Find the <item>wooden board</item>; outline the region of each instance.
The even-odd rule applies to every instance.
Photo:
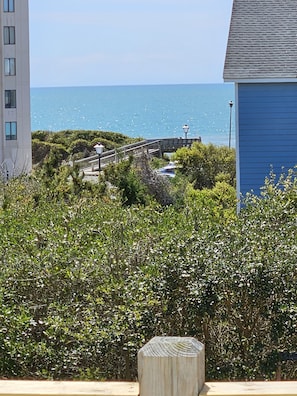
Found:
[[[139,388],[138,383],[114,382],[87,382],[41,381],[18,381],[4,380],[0,382],[0,396],[139,396]],[[199,396],[297,396],[297,382],[273,382],[207,382]]]
[[[139,393],[138,383],[114,382],[78,382],[74,381],[70,382],[58,381],[18,381],[4,380],[0,382],[0,396],[104,396],[137,396]]]
[[[269,396],[297,396],[297,382],[286,382],[284,381],[280,382],[274,381],[268,382],[207,382],[199,396]]]

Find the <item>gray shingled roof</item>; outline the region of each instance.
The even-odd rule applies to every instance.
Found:
[[[234,0],[224,70],[224,79],[227,81],[233,81],[243,79],[286,79],[297,78],[297,0]]]

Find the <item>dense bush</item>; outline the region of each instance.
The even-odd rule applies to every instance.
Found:
[[[224,146],[217,146],[210,144],[194,143],[190,149],[185,147],[180,149],[174,154],[173,158],[177,160],[181,167],[181,172],[188,177],[189,181],[194,185],[195,189],[212,188],[217,181],[224,181],[235,187],[236,170],[235,157],[235,150]]]
[[[64,174],[66,167],[53,175],[51,188],[39,178],[14,179],[0,187],[0,255],[1,261],[0,288],[0,376],[31,378],[136,379],[136,357],[138,349],[154,335],[194,336],[206,344],[207,379],[251,379],[274,378],[281,350],[294,351],[297,344],[296,333],[297,320],[296,271],[297,250],[296,237],[297,184],[294,171],[278,182],[268,179],[260,197],[249,195],[239,216],[234,215],[235,206],[233,193],[223,184],[217,184],[216,189],[197,196],[188,190],[184,206],[161,206],[150,200],[149,204],[124,206],[117,196],[101,190],[100,184],[93,186],[87,184],[74,172],[70,178]],[[226,216],[225,211],[230,211],[229,201],[234,211]],[[287,379],[295,375],[284,370]]]
[[[134,157],[130,157],[128,160],[122,161],[118,164],[112,164],[105,168],[104,175],[105,181],[109,182],[113,186],[117,188],[121,197],[121,200],[124,206],[129,206],[135,204],[146,204],[148,201],[148,197],[146,189],[144,185],[139,178],[133,165]]]
[[[136,140],[120,133],[109,132],[105,131],[91,130],[64,130],[66,131],[55,132],[55,133],[48,131],[36,131],[32,133],[32,139],[51,142],[52,143],[61,144],[65,146],[69,146],[72,142],[76,140],[81,139],[88,141],[96,141],[102,139],[112,142],[117,145],[122,145],[127,144]]]
[[[34,139],[33,141],[32,139],[32,159],[34,164],[43,164],[43,162],[51,153],[55,153],[60,157],[61,161],[69,156],[69,152],[67,150],[63,145],[59,144],[52,143],[44,141],[39,141]]]

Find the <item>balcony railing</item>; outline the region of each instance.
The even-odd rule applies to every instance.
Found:
[[[0,396],[132,396],[241,396],[297,396],[297,381],[233,382],[205,382],[205,366],[204,345],[190,337],[155,337],[138,352],[138,370],[139,382],[104,382],[52,381],[18,381],[4,380],[0,381]]]

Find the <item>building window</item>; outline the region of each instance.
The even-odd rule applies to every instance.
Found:
[[[4,26],[4,45],[16,44],[15,43],[15,27],[13,26]]]
[[[6,12],[14,12],[15,10],[15,1],[13,0],[4,0],[3,7],[3,11]]]
[[[4,61],[4,72],[5,76],[12,76],[16,75],[16,59],[14,58],[5,58]]]
[[[17,140],[17,123],[15,122],[5,122],[5,134],[6,140]]]
[[[5,108],[16,108],[16,90],[5,90]]]

